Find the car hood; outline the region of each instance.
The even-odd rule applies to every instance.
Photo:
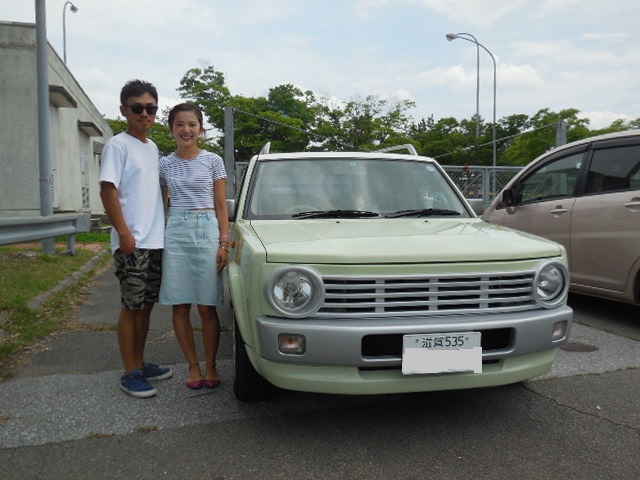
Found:
[[[374,264],[452,262],[479,262],[529,259],[561,256],[564,248],[554,242],[522,232],[487,223],[479,219],[452,220],[430,219],[390,219],[324,220],[252,221],[252,227],[266,249],[267,261],[279,263],[330,264]]]

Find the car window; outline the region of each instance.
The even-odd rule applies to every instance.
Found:
[[[581,152],[557,159],[545,164],[540,168],[534,171],[521,182],[519,188],[520,201],[523,203],[528,203],[547,200],[553,198],[573,196],[580,169],[583,161],[584,153]]]
[[[448,210],[465,217],[469,217],[469,213],[447,179],[437,167],[427,162],[378,159],[284,159],[263,162],[259,165],[252,188],[247,216],[251,219],[280,219],[301,218],[300,213],[346,211],[363,212],[385,216],[403,211],[433,209]]]
[[[590,165],[585,188],[585,193],[602,193],[611,192],[629,189],[640,189],[640,145],[613,147],[598,149],[594,151]]]

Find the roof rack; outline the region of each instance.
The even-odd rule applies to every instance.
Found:
[[[415,155],[417,156],[418,154],[417,150],[415,148],[412,144],[402,144],[404,145],[400,145],[377,150],[379,152],[390,152],[398,150],[404,150],[404,149],[408,150],[410,154]]]

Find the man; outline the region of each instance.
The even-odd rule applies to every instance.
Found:
[[[170,378],[173,373],[171,369],[144,362],[144,350],[149,327],[150,314],[154,304],[158,299],[161,280],[161,266],[164,230],[164,213],[159,181],[158,159],[159,153],[156,144],[146,137],[154,123],[158,105],[158,95],[155,87],[150,83],[139,80],[132,80],[123,86],[120,97],[120,112],[127,121],[127,130],[111,138],[103,148],[100,176],[100,195],[107,215],[112,225],[111,244],[117,276],[120,283],[122,306],[118,322],[118,339],[124,370],[120,383],[121,389],[134,397],[143,398],[154,396],[158,391],[148,381]]]

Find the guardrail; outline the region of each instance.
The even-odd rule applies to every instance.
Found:
[[[67,246],[69,251],[75,255],[75,234],[81,232],[89,232],[91,219],[89,213],[62,213],[48,216],[0,217],[0,245],[8,245],[39,240],[51,239],[57,236],[67,235]]]

